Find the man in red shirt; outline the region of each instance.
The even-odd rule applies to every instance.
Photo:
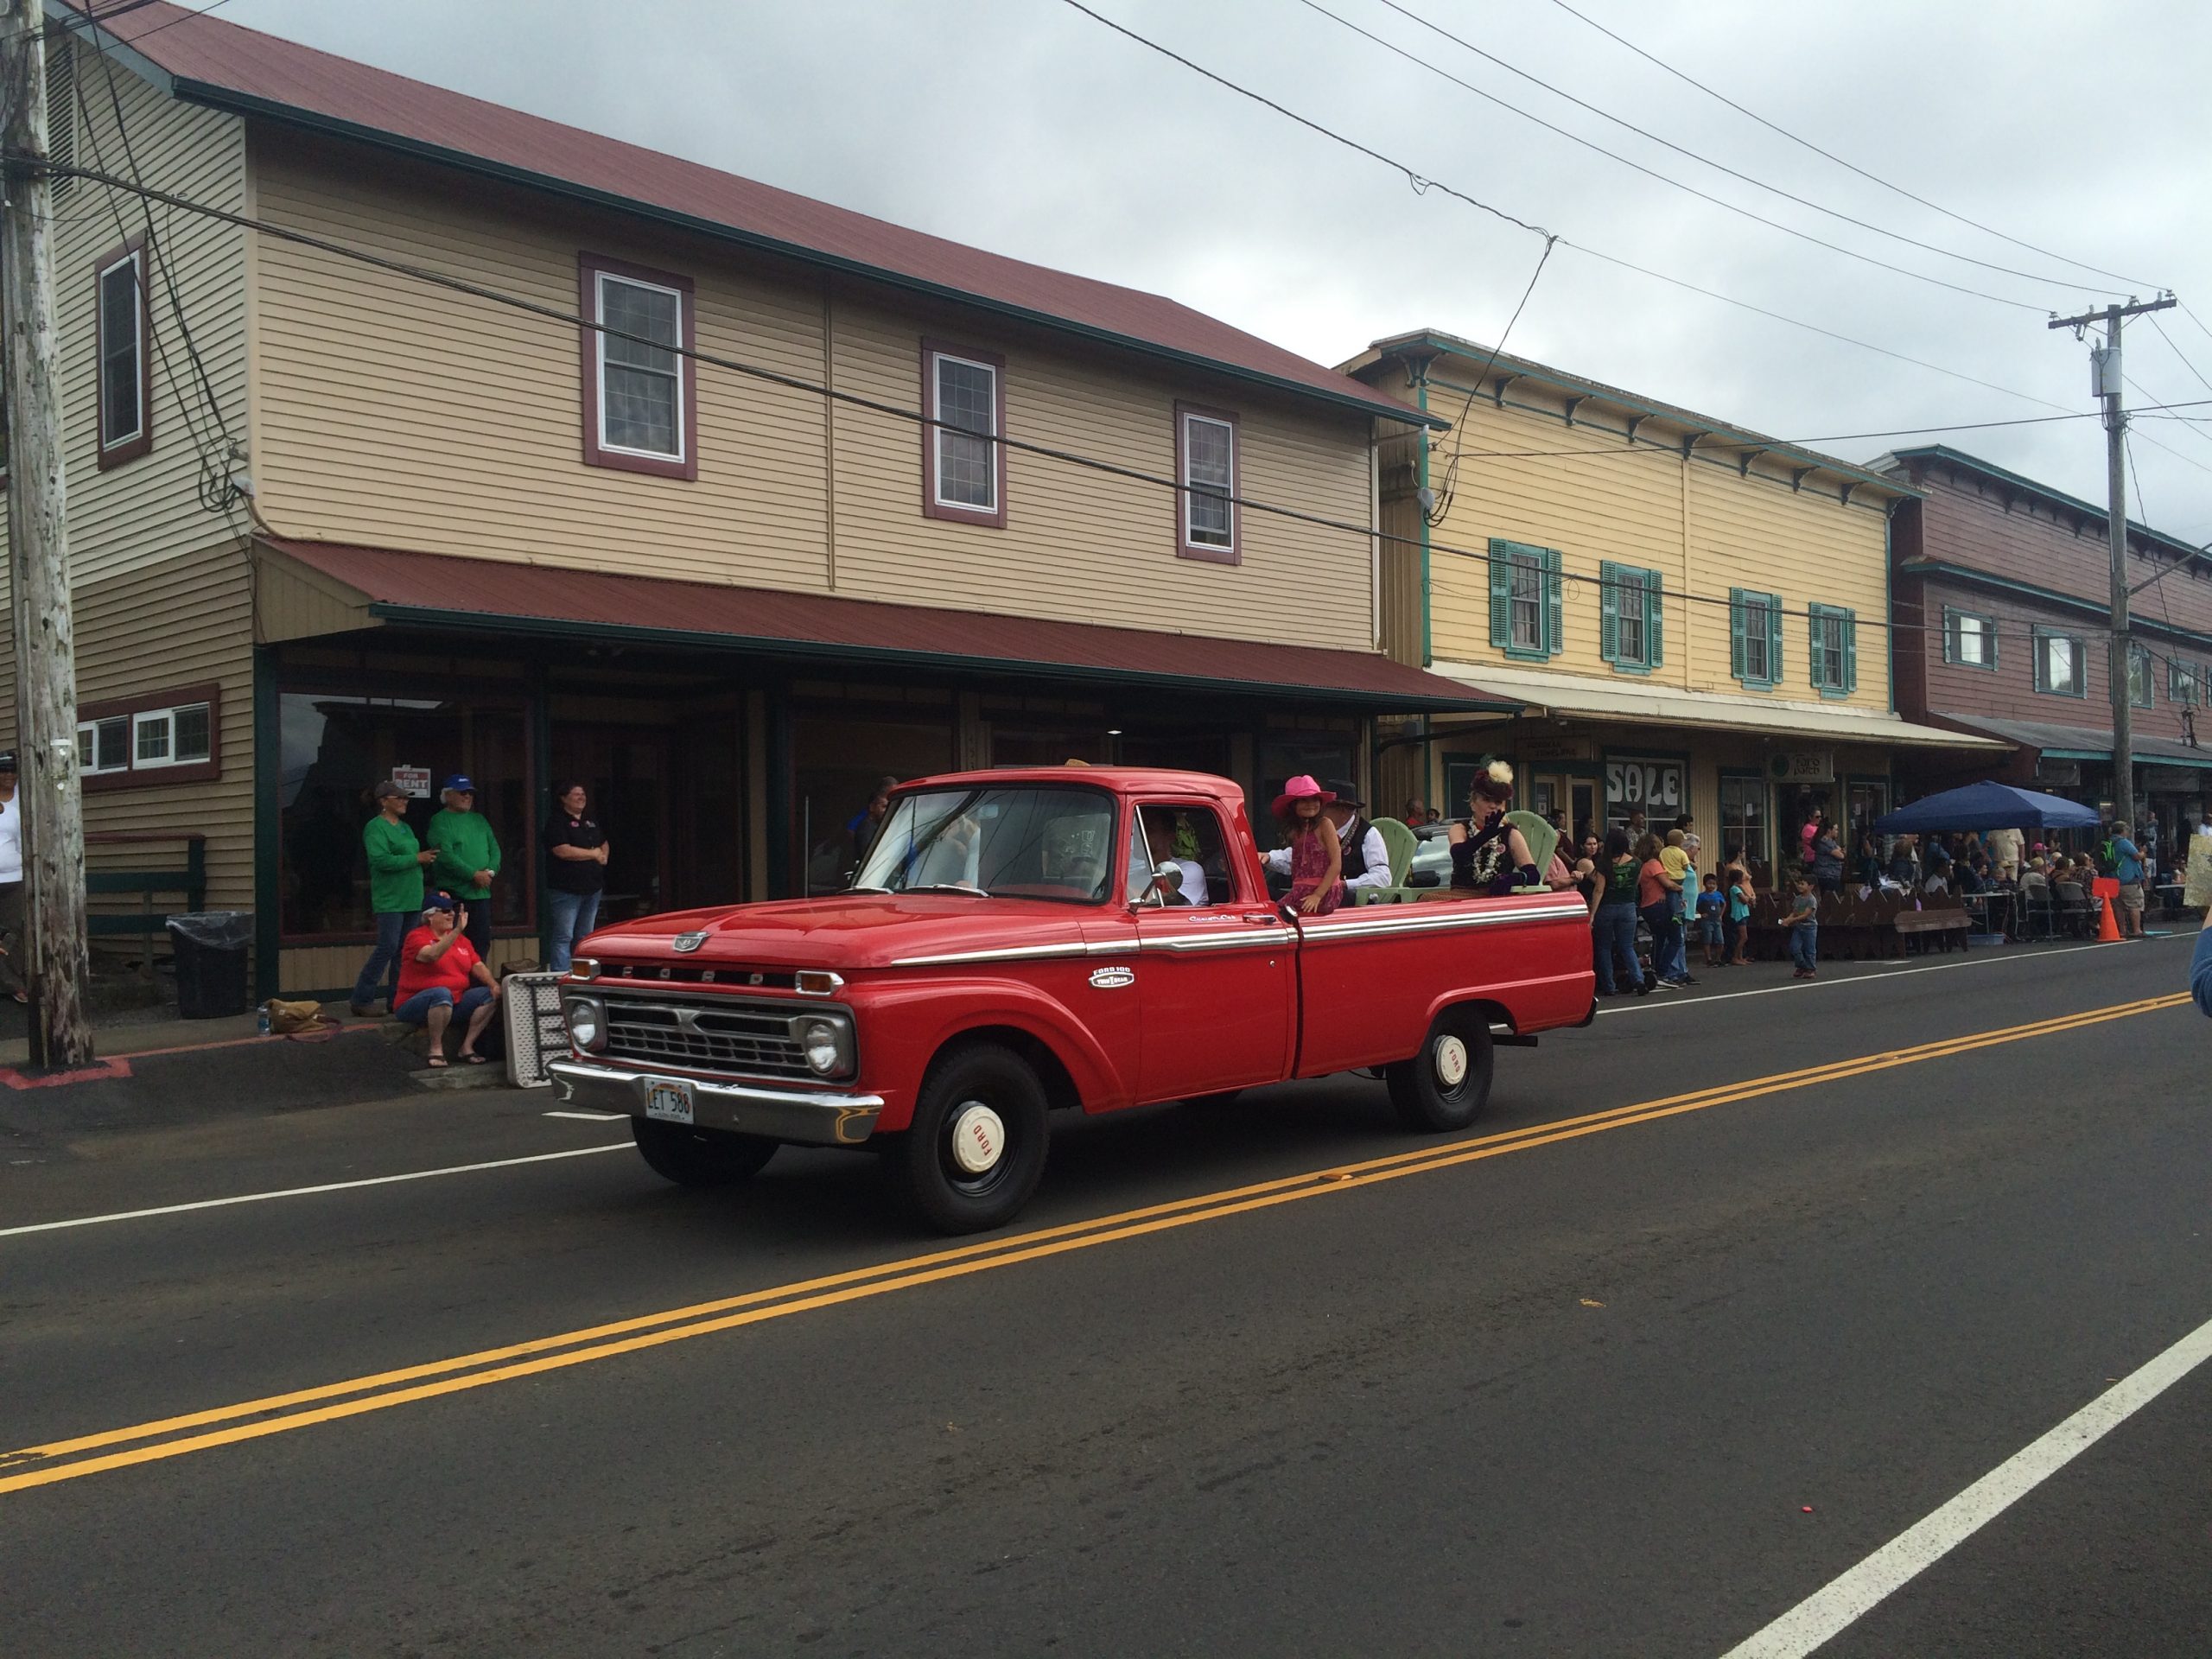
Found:
[[[427,1027],[430,1039],[429,1066],[445,1067],[444,1036],[456,1013],[467,1020],[459,1052],[465,1064],[485,1064],[486,1057],[475,1052],[475,1044],[490,1021],[499,994],[498,982],[464,933],[466,911],[452,897],[442,893],[431,897],[422,913],[422,923],[404,941],[393,1016],[407,1023]]]

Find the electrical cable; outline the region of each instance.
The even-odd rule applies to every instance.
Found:
[[[2016,269],[1944,248],[1830,207],[1760,179],[1656,134],[1542,79],[1409,10],[1396,0],[1376,0],[1377,3],[1459,47],[1571,104],[1644,139],[1773,195],[1852,226],[1926,251],[2002,274],[2097,294],[2111,294],[2111,289]],[[1710,195],[1604,149],[1467,83],[1328,10],[1315,0],[1298,0],[1302,4],[1500,106],[1632,168],[1794,235],[1805,233]],[[1845,248],[1836,251],[1928,281],[1939,281]],[[1825,248],[1835,245],[1808,237]]]
[[[1433,188],[1542,237],[1554,234],[1442,183],[1425,177],[1415,169],[1242,86],[1096,13],[1077,0],[1063,0],[1068,5],[1137,43],[1192,70],[1205,79],[1286,116],[1298,124],[1378,162],[1405,176],[1420,194]],[[1560,236],[1558,245],[1620,268],[1829,339],[2050,409],[2065,410],[2063,405],[1846,334],[1702,286]]]
[[[190,199],[89,168],[46,162],[48,171],[105,184],[173,207],[504,307],[563,326],[641,346],[795,391],[897,419],[925,429],[943,429],[977,436],[967,429],[914,410],[695,347],[676,346],[492,287]],[[1511,556],[1395,534],[1375,526],[1233,494],[1228,503],[1251,512],[1489,566],[1509,561]],[[1198,489],[1177,479],[1076,452],[998,435],[988,440],[1004,451],[1025,454],[1185,495]],[[1733,608],[1734,598],[1660,587],[1650,590],[1665,598],[1713,607]],[[1859,626],[1889,632],[1922,632],[1927,625],[1869,617],[1855,619]],[[1563,569],[1546,575],[1601,591],[1608,584],[1601,574]],[[1777,606],[1775,613],[1783,620],[1810,620],[1815,612]],[[0,164],[25,165],[32,158],[16,153],[0,153]]]
[[[1763,215],[1658,171],[1511,104],[1333,12],[1316,0],[1297,0],[1301,4],[1398,56],[1506,111],[1637,172],[1733,213],[1844,257],[1973,297],[2026,311],[2048,315],[2049,307],[1995,295],[1906,268],[1857,251]],[[1086,10],[1076,0],[1067,2]]]
[[[1445,469],[1441,488],[1435,493],[1434,505],[1423,510],[1425,519],[1432,526],[1440,522],[1450,504],[1456,482],[1465,437],[1465,422],[1480,385],[1495,364],[1531,296],[1554,248],[1557,238],[1548,236],[1535,268],[1508,320],[1484,370],[1469,388],[1467,401],[1459,422],[1454,423],[1454,450]]]
[[[1562,10],[1649,62],[1771,131],[1856,175],[1923,207],[2014,246],[2136,288],[2165,290],[2165,285],[2126,276],[2019,239],[1948,209],[1850,162],[1783,127],[1677,68],[1581,12],[1564,0],[1552,0]]]

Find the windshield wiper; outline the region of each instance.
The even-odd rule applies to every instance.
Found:
[[[933,883],[911,886],[904,890],[908,893],[938,892],[956,893],[980,898],[989,897],[988,892],[979,887],[952,883]]]
[[[846,891],[857,893],[878,894],[889,894],[893,890],[885,887],[859,884],[855,883]]]

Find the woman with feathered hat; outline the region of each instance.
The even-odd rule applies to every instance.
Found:
[[[1504,817],[1513,798],[1514,773],[1510,763],[1494,759],[1477,772],[1471,791],[1468,819],[1452,823],[1448,831],[1453,889],[1494,895],[1508,894],[1517,886],[1536,887],[1541,880],[1525,838]]]

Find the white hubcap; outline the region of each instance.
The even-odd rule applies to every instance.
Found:
[[[1455,1089],[1465,1079],[1468,1070],[1468,1053],[1465,1042],[1456,1036],[1448,1035],[1439,1039],[1434,1046],[1434,1065],[1439,1082],[1446,1090]]]
[[[981,1175],[995,1167],[1001,1157],[1006,1140],[1002,1120],[990,1107],[972,1101],[960,1109],[953,1122],[951,1133],[954,1159],[963,1170],[971,1175]]]

